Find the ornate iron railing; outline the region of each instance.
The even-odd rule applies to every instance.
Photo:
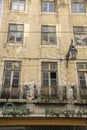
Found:
[[[82,102],[86,103],[87,101],[87,87],[77,86],[73,86],[73,92],[74,100],[78,102],[76,103],[84,103]]]
[[[87,89],[86,87],[76,86],[78,85],[62,86],[47,87],[39,86],[27,86],[29,87],[22,85],[24,86],[15,87],[11,88],[3,87],[1,85],[0,89],[1,87],[0,94],[0,99],[25,99],[31,102],[45,102],[52,103],[50,102],[59,103],[57,102],[62,103],[86,103],[87,101]]]
[[[0,95],[0,99],[21,99],[25,98],[23,88],[23,86],[18,86],[20,87],[11,87],[13,88],[9,87],[2,87],[1,90]]]
[[[54,86],[50,87],[45,87],[41,86],[43,87],[38,86],[37,88],[36,86],[36,90],[35,94],[36,92],[37,102],[40,101],[38,102],[43,102],[47,103],[45,102],[52,103],[50,102],[54,103],[52,102],[56,103],[60,102],[61,103],[65,101],[67,101],[67,91],[66,86],[62,86],[52,87]]]

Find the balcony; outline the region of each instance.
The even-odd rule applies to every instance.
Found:
[[[83,86],[83,88],[79,86],[74,85],[73,87],[72,85],[70,86],[66,85],[68,86],[64,86],[50,87],[38,87],[37,85],[36,90],[36,95],[35,97],[37,98],[34,98],[33,102],[40,103],[54,103],[65,104],[63,103],[67,104],[65,103],[74,104],[87,104],[87,90],[86,86],[85,89]]]
[[[54,103],[65,104],[69,103],[74,104],[87,104],[87,89],[86,87],[74,86],[57,86],[47,87],[35,86],[31,87],[31,90],[29,85],[29,88],[25,89],[25,86],[20,86],[18,87],[13,87],[12,89],[7,87],[3,87],[0,92],[0,103],[7,102],[7,101],[12,102],[27,102],[25,101],[32,103],[40,103],[42,104],[47,103],[51,103],[49,104]]]
[[[74,86],[73,89],[74,99],[74,103],[83,104],[87,104],[87,87],[78,86]]]
[[[36,90],[37,88],[36,93],[37,91],[36,95],[37,99],[34,99],[33,102],[38,103],[58,103],[62,104],[67,103],[67,91],[65,86],[59,86],[55,87],[37,87]]]
[[[8,87],[4,87],[1,89],[0,96],[0,102],[5,102],[9,101],[14,102],[25,102],[26,100],[24,96],[24,93],[22,89],[23,89],[23,86],[18,86],[20,87],[11,87],[13,88]]]

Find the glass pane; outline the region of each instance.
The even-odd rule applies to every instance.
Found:
[[[83,79],[85,80],[85,73],[83,72],[79,72],[79,78],[80,80]]]
[[[47,2],[42,2],[42,12],[47,12]]]
[[[84,64],[78,64],[78,69],[84,69]]]
[[[51,80],[52,79],[56,79],[56,72],[51,72],[50,75]]]
[[[13,30],[11,31],[16,31],[17,27],[17,25],[10,25],[10,31]]]
[[[10,80],[12,79],[8,78],[9,79],[5,78],[4,82],[4,86],[6,86],[10,87]]]
[[[8,42],[13,43],[15,42],[15,32],[9,32],[8,41]]]
[[[20,32],[16,32],[16,42],[21,42],[22,44],[23,36],[21,32]]]
[[[81,45],[82,43],[81,39],[81,35],[77,34],[75,34],[75,41],[76,45]]]
[[[74,32],[78,33],[82,33],[82,30],[84,33],[84,31],[83,27],[75,27],[73,28]]]
[[[43,80],[43,86],[49,86],[49,81],[47,80]]]
[[[12,86],[18,86],[19,84],[19,71],[14,71],[13,75],[13,79]]]
[[[55,34],[56,30],[55,26],[49,26],[48,28],[49,32],[53,33],[54,32]]]
[[[5,68],[11,69],[12,67],[12,62],[6,62],[5,64]]]
[[[50,63],[50,69],[53,70],[57,69],[57,64],[55,63]]]
[[[50,75],[51,82],[51,86],[56,86],[56,72],[51,72]]]
[[[24,26],[22,25],[17,25],[17,31],[23,31],[24,30]]]
[[[42,68],[43,70],[48,69],[48,63],[42,63]]]
[[[24,0],[20,0],[22,1],[19,1],[19,9],[20,11],[24,11],[25,9],[25,4]]]
[[[50,2],[49,5],[49,12],[54,12],[55,11],[54,7],[54,3]]]
[[[48,27],[46,26],[42,26],[41,30],[42,28],[42,32],[49,32],[48,29]]]
[[[43,72],[43,79],[48,79],[48,72]]]
[[[12,86],[14,87],[18,87],[19,85],[19,79],[13,79]]]
[[[84,9],[84,3],[80,3],[79,6],[79,13],[84,13],[85,12]]]
[[[81,88],[87,87],[86,86],[86,81],[84,80],[80,80],[80,84]]]
[[[49,33],[49,43],[52,44],[56,44],[56,38],[54,33]]]
[[[77,4],[76,3],[72,3],[71,8],[72,13],[77,13]]]
[[[84,72],[80,72],[77,74],[79,74],[80,86],[82,87],[86,87],[86,83],[85,74]]]
[[[87,46],[87,36],[85,35],[83,35],[81,36],[82,40],[82,45],[83,45]]]
[[[56,81],[57,80],[53,79],[51,81],[51,86],[56,86],[57,84],[56,85]]]
[[[11,70],[5,70],[5,78],[11,78]]]
[[[21,67],[21,64],[19,62],[15,62],[14,65],[14,69],[17,70],[18,68],[18,71]]]
[[[48,33],[42,33],[42,44],[45,44],[48,42]],[[45,42],[46,43],[44,43],[44,42]]]
[[[85,66],[85,69],[87,69],[87,63]]]
[[[18,5],[17,1],[18,0],[12,0],[12,10],[17,10],[17,3]]]
[[[19,71],[14,71],[13,78],[19,78]]]
[[[0,0],[0,15],[1,17],[2,7],[2,0]]]

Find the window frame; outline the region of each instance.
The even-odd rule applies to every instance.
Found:
[[[42,97],[44,96],[45,98],[46,96],[49,97],[49,96],[52,97],[57,97],[58,95],[58,77],[57,66],[57,62],[42,62],[41,67],[42,68],[41,71],[41,89],[42,95],[41,93]],[[45,73],[46,74],[47,72],[48,76],[48,80],[47,78],[48,81],[48,85],[44,84],[45,82],[43,81],[46,81],[46,77],[45,79],[43,75]],[[49,66],[47,67],[49,68],[43,68],[43,66],[45,63],[45,67]],[[54,65],[54,69],[52,68]],[[51,74],[54,73],[53,75]]]
[[[51,87],[49,86],[54,87],[52,86],[56,87],[57,86],[58,78],[57,80],[57,62],[42,62],[42,67],[41,65],[42,69],[42,77],[41,75],[42,79],[41,77],[42,80],[41,81],[42,83],[41,83],[44,88],[46,86]],[[43,73],[48,73],[48,85],[43,85],[43,84],[43,80],[47,78],[43,78]],[[56,78],[53,79],[52,80],[51,74],[54,73],[56,74]],[[45,64],[49,65],[48,66],[48,69],[44,69],[43,66]],[[56,85],[52,85],[51,81],[54,80],[55,79],[56,83]],[[52,69],[51,66],[53,63],[56,67],[55,69]]]
[[[84,0],[82,1],[77,0],[75,1],[71,0],[71,13],[74,14],[82,14],[86,13],[85,2]],[[76,11],[74,13],[73,10],[72,4],[76,5],[76,9],[75,7]],[[80,6],[82,3],[83,7],[83,11],[81,13],[80,9]]]
[[[57,45],[57,39],[56,30],[56,26],[52,25],[41,25],[41,45],[47,45],[52,46],[50,45],[54,46],[52,45]],[[50,42],[51,34],[52,36],[52,37],[54,40]],[[49,31],[47,31],[43,31],[44,26],[46,29],[47,30]],[[56,31],[50,31],[52,29],[52,28]],[[44,34],[45,36],[45,40],[43,40]],[[45,41],[45,43],[42,42]],[[46,41],[46,39],[47,39],[47,40]],[[52,40],[52,39],[51,38],[51,40]]]
[[[78,83],[81,89],[86,88],[87,88],[87,66],[87,62],[82,63],[84,62],[79,62],[81,63],[77,63],[77,67],[78,79]],[[82,86],[80,81],[85,81],[85,84],[86,86]],[[79,77],[81,73],[84,75],[84,78],[79,79],[81,78]]]
[[[0,3],[1,4],[0,7],[0,17],[1,19],[2,11],[3,1],[1,0]]]
[[[44,13],[55,13],[56,11],[56,1],[54,0],[41,0],[41,12]],[[46,10],[48,11],[44,11],[43,8],[43,3],[46,2],[47,4]],[[54,8],[53,11],[50,11],[50,3],[53,3]]]
[[[24,24],[19,24],[13,23],[9,23],[8,31],[7,42],[7,43],[12,44],[16,44],[14,45],[19,44],[21,44],[19,45],[23,44],[24,39]],[[10,32],[11,33],[15,34],[13,37],[14,38],[12,42],[9,40],[10,36]],[[17,40],[17,35],[16,34],[19,33],[21,34],[21,38],[20,36],[21,40],[19,43]],[[21,26],[23,29],[22,31],[18,30],[17,31],[18,26]],[[12,26],[16,26],[16,30],[13,29],[12,31],[10,28]]]
[[[23,0],[21,1],[24,1],[24,5],[23,8],[25,9],[21,10],[19,9],[20,7],[20,2],[21,0],[17,0],[17,6],[16,4],[17,8],[18,9],[13,9],[13,0],[11,0],[11,4],[10,9],[14,11],[25,11],[26,7],[26,0]]]
[[[20,85],[21,71],[21,61],[5,61],[4,67],[3,78],[3,87],[12,89],[13,88],[18,88]],[[8,77],[8,75],[6,78],[6,71],[12,72],[11,73],[9,80],[9,82],[10,80],[9,85],[6,86],[5,83],[5,79],[9,78]],[[18,79],[18,84],[17,85],[13,85],[13,83],[14,79]],[[18,78],[14,78],[14,72],[18,72],[19,74]],[[11,63],[13,65],[11,67],[7,68],[6,65],[7,63]],[[20,68],[19,66],[19,69],[15,68],[15,64],[19,64]]]
[[[85,41],[84,43],[83,41],[83,37],[82,39],[83,36],[87,37],[87,26],[73,26],[73,31],[75,44],[77,46],[85,46],[86,47],[87,46]],[[77,35],[79,38],[80,43],[78,44],[76,40]],[[77,30],[79,31],[75,31],[75,29]]]

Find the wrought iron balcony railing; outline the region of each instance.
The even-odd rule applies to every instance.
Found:
[[[22,85],[24,86],[14,87],[1,87],[2,89],[0,91],[0,99],[15,99],[13,100],[22,99],[27,99],[25,100],[33,103],[87,103],[87,87],[83,87],[75,85],[74,86],[70,85],[72,86],[51,86],[47,87],[39,86],[26,86]]]
[[[72,86],[71,84],[70,86],[66,85],[68,86],[64,86],[50,87],[36,87],[37,91],[36,95],[37,99],[39,99],[40,102],[43,102],[52,103],[50,102],[54,103],[52,102],[59,103],[57,102],[62,103],[76,103],[74,102],[79,103],[86,103],[87,101],[87,88],[85,87],[78,86],[76,85]]]
[[[32,100],[40,103],[59,103],[57,102],[62,103],[66,103],[67,99],[67,90],[65,86],[59,86],[55,87],[57,86],[53,87],[54,86],[50,87],[42,87],[44,86],[41,87],[37,86],[35,90],[33,91],[35,91],[34,94],[35,94],[34,97],[35,100]]]
[[[0,99],[8,99],[6,100],[11,99],[25,99],[24,93],[23,90],[23,86],[18,86],[20,87],[11,87],[13,88],[9,87],[2,87],[0,94]]]
[[[79,86],[73,86],[73,91],[74,101],[77,103],[87,103],[87,87]]]

